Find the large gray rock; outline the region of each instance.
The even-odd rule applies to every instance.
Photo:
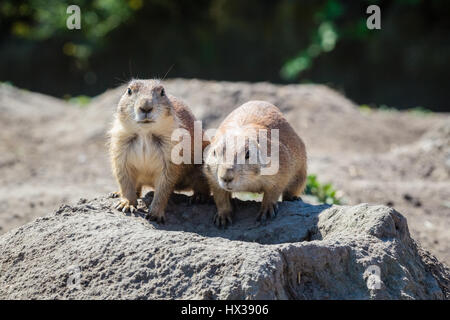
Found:
[[[237,214],[231,227],[219,230],[212,226],[213,204],[188,206],[185,195],[176,195],[169,206],[167,223],[162,226],[147,222],[140,215],[126,216],[112,209],[116,200],[105,198],[81,201],[75,206],[63,206],[52,215],[46,216],[3,235],[0,239],[0,299],[7,299],[234,299],[449,299],[449,269],[418,247],[410,237],[406,220],[401,214],[388,207],[363,204],[356,206],[311,205],[300,201],[281,203],[279,215],[272,221],[259,225],[254,222],[259,203],[236,201]],[[145,199],[150,202],[151,195]]]

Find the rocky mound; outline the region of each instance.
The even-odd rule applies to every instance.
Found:
[[[212,219],[214,208],[212,204],[189,206],[185,195],[174,195],[169,206],[167,223],[163,226],[148,222],[139,215],[125,216],[113,209],[114,200],[106,198],[82,200],[75,206],[64,205],[52,215],[45,216],[0,237],[0,299],[42,299],[320,299],[448,299],[450,273],[448,269],[418,247],[410,237],[406,219],[392,208],[364,204],[353,206],[310,205],[301,201],[281,203],[279,215],[268,223],[256,224],[255,215],[259,204],[251,201],[236,201],[237,214],[233,225],[225,230],[213,228]],[[151,193],[144,201],[151,201]]]

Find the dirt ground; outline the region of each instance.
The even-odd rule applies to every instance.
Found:
[[[204,128],[215,128],[232,109],[249,100],[266,100],[279,106],[307,146],[309,173],[317,174],[319,181],[332,183],[340,192],[349,205],[363,202],[391,205],[406,217],[413,237],[445,263],[450,263],[450,114],[436,113],[427,114],[406,112],[362,110],[342,95],[326,87],[318,85],[296,85],[280,86],[267,83],[238,83],[175,79],[166,81],[166,91],[186,101],[198,119],[203,120]],[[119,97],[125,90],[124,86],[110,90],[95,98],[86,106],[81,107],[58,99],[0,84],[0,234],[53,211],[63,203],[75,203],[81,198],[90,198],[108,193],[117,189],[111,174],[105,146],[106,133]]]

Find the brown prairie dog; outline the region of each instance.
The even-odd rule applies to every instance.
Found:
[[[174,129],[185,128],[193,138],[195,117],[187,106],[173,96],[166,94],[164,87],[158,80],[132,80],[123,94],[119,102],[112,128],[109,133],[109,151],[113,173],[120,188],[119,194],[121,198],[116,208],[125,212],[136,212],[137,198],[143,186],[148,186],[155,189],[154,197],[146,217],[157,222],[165,222],[165,209],[172,191],[194,191],[194,199],[205,199],[210,193],[206,179],[202,173],[201,164],[194,164],[194,147],[191,148],[191,164],[176,164],[171,161],[171,152],[175,142],[171,139]]]
[[[232,192],[255,192],[264,194],[257,221],[264,217],[273,218],[277,212],[277,201],[281,194],[283,200],[296,200],[304,190],[307,174],[307,157],[304,143],[287,121],[277,107],[265,101],[249,101],[231,112],[220,125],[206,152],[204,171],[209,181],[217,208],[217,213],[214,220],[215,224],[219,226],[231,223],[232,206],[230,201]],[[261,130],[267,130],[267,156],[271,155],[271,134],[275,135],[271,129],[278,129],[278,157],[273,157],[270,161],[270,165],[278,161],[278,170],[272,174],[260,174],[267,166],[266,159],[261,151],[262,143],[260,136],[252,134]],[[228,141],[236,140],[246,136],[245,143],[229,145]],[[253,152],[257,160],[251,156],[252,150],[257,150]],[[227,158],[228,152],[232,156]]]

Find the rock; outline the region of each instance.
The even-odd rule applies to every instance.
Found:
[[[392,208],[362,204],[355,206],[312,205],[299,201],[281,202],[279,215],[273,220],[259,225],[255,220],[259,202],[236,200],[235,224],[226,229],[217,229],[211,224],[215,206],[211,204],[188,206],[186,195],[174,195],[169,205],[166,225],[159,225],[148,222],[139,215],[126,216],[113,209],[115,199],[105,198],[81,201],[75,206],[63,205],[54,214],[40,218],[0,237],[0,299],[449,299],[449,269],[418,247],[410,237],[406,219]],[[151,194],[144,199],[151,200]]]

